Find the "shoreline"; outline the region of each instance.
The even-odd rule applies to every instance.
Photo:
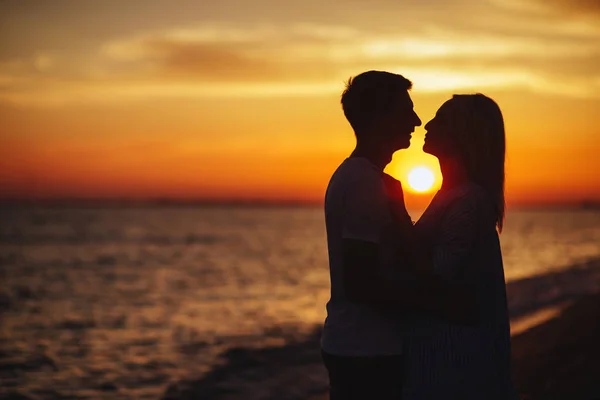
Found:
[[[579,296],[555,316],[512,336],[512,358],[514,382],[523,400],[600,400],[600,298],[600,293]],[[221,355],[222,362],[211,372],[201,378],[171,381],[158,398],[165,400],[188,400],[200,398],[223,400],[243,398],[250,400],[280,399],[301,400],[328,400],[326,372],[321,362],[319,341],[321,330],[319,325],[307,336],[296,336],[294,332],[280,332],[274,336],[280,335],[285,345],[257,348],[236,347],[230,349]],[[8,392],[0,390],[0,399],[35,399],[29,393],[7,388]]]
[[[565,307],[555,316],[512,337],[512,358],[514,382],[523,400],[595,400],[600,399],[600,327],[600,293],[581,296]],[[222,356],[226,363],[205,377],[197,380],[180,382],[166,391],[161,400],[189,400],[199,398],[227,400],[241,398],[243,392],[238,392],[228,384],[232,381],[241,379],[247,382],[245,393],[254,393],[248,399],[269,399],[274,398],[316,400],[328,400],[326,371],[321,363],[319,347],[320,327],[307,338],[291,341],[288,345],[258,349],[233,348]]]

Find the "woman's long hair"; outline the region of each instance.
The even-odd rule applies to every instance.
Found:
[[[470,178],[488,191],[495,204],[496,212],[496,224],[499,232],[502,231],[505,213],[505,198],[504,194],[505,182],[505,131],[502,113],[498,105],[492,99],[482,94],[468,94],[454,95],[451,102],[454,109],[452,123],[456,137],[459,151]]]

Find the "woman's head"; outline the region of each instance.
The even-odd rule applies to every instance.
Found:
[[[453,159],[464,167],[470,179],[485,188],[495,201],[497,210],[497,224],[500,231],[502,230],[505,205],[504,201],[505,161],[505,133],[503,117],[499,107],[493,100],[482,94],[470,94],[466,95],[455,95],[440,107],[434,118],[425,125],[427,132],[425,138],[424,151],[437,157],[442,161],[446,159]]]

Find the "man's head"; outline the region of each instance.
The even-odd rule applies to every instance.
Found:
[[[401,75],[380,71],[368,71],[349,79],[345,90],[342,95],[341,101],[344,113],[355,133],[358,143],[369,143],[384,147],[392,151],[410,147],[411,134],[416,126],[421,126],[421,121],[413,109],[413,103],[408,93],[413,84]]]

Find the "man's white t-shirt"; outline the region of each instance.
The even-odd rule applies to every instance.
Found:
[[[331,297],[327,305],[327,313],[321,343],[322,349],[329,354],[343,356],[362,356],[397,355],[402,353],[402,334],[399,312],[386,311],[348,301],[345,297],[343,280],[342,249],[342,239],[354,239],[380,244],[382,230],[393,221],[383,179],[383,172],[365,158],[355,157],[346,159],[333,174],[328,186],[325,201],[325,209],[331,285]],[[379,265],[366,266],[366,268],[381,268]]]

